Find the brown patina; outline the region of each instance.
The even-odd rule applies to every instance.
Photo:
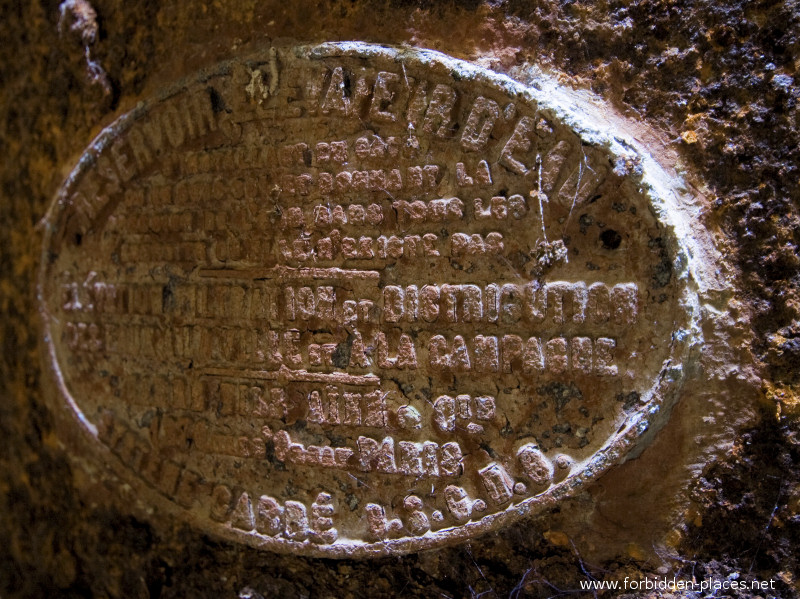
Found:
[[[406,552],[468,538],[560,501],[623,459],[647,431],[662,423],[674,397],[691,331],[685,257],[636,152],[610,136],[588,130],[544,93],[436,53],[404,52],[357,43],[305,48],[278,48],[205,71],[125,115],[99,136],[62,187],[48,218],[40,293],[51,362],[67,426],[79,430],[83,450],[107,460],[148,505],[167,510],[209,532],[268,549],[334,557]]]

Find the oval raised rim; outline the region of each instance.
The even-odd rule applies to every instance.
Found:
[[[357,558],[404,554],[456,543],[500,528],[529,515],[543,511],[597,479],[610,468],[628,458],[634,448],[641,450],[643,438],[651,438],[667,419],[684,380],[688,364],[702,337],[698,325],[698,274],[708,269],[694,264],[701,259],[683,246],[683,232],[693,229],[686,213],[677,206],[684,191],[680,181],[673,182],[674,177],[631,136],[611,129],[606,114],[610,109],[597,98],[562,87],[550,76],[532,72],[529,85],[437,51],[375,45],[359,42],[342,42],[308,46],[287,46],[299,58],[309,60],[343,57],[378,58],[425,67],[452,79],[453,73],[476,84],[492,88],[524,102],[532,102],[576,133],[581,139],[617,158],[637,156],[642,167],[636,178],[660,223],[666,228],[679,295],[676,303],[684,308],[675,324],[669,355],[640,409],[627,418],[623,426],[589,459],[579,463],[569,476],[539,495],[528,498],[478,520],[413,537],[373,542],[344,539],[327,546],[264,536],[231,528],[179,506],[151,489],[97,438],[97,429],[85,416],[68,390],[58,360],[55,344],[51,340],[50,317],[45,296],[51,242],[68,202],[68,190],[116,138],[155,105],[179,93],[189,84],[229,70],[236,62],[266,57],[267,51],[222,62],[185,78],[124,114],[101,131],[82,154],[76,165],[62,184],[43,220],[45,227],[37,290],[46,368],[55,379],[58,397],[53,399],[55,410],[63,428],[73,430],[76,419],[81,432],[78,439],[67,433],[65,440],[109,465],[117,476],[145,495],[150,505],[223,539],[283,553],[330,558]]]

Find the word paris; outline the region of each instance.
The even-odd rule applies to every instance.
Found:
[[[354,557],[407,552],[454,542],[504,525],[577,492],[624,456],[647,430],[656,430],[673,401],[691,334],[686,259],[641,155],[618,136],[593,129],[590,115],[555,101],[570,94],[541,79],[536,89],[435,53],[345,44],[275,49],[208,70],[122,116],[93,142],[61,189],[49,214],[40,283],[44,330],[65,434],[85,457],[109,464],[148,509],[175,515],[211,534],[272,550],[330,557]]]

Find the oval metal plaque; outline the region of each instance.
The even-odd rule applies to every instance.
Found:
[[[664,419],[680,377],[691,325],[680,247],[663,214],[663,200],[649,183],[639,155],[621,141],[582,122],[580,113],[541,91],[436,53],[403,51],[358,44],[276,49],[210,69],[123,116],[94,141],[62,188],[48,217],[40,289],[48,347],[61,401],[90,451],[107,460],[146,502],[212,533],[268,549],[341,558],[404,552],[451,543],[500,526],[576,492],[626,455],[645,432]]]

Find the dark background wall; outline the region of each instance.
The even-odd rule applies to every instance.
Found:
[[[736,574],[774,580],[780,597],[796,596],[800,531],[800,401],[795,393],[800,378],[799,269],[800,125],[798,70],[800,63],[800,6],[795,2],[744,2],[635,0],[600,2],[496,1],[432,2],[360,0],[328,2],[168,2],[44,0],[2,3],[0,66],[0,483],[0,593],[3,597],[70,596],[151,597],[470,597],[546,597],[578,593],[580,581],[657,573],[698,578]],[[678,521],[656,533],[663,543],[646,548],[624,539],[641,539],[652,522],[638,517],[633,521],[617,506],[615,539],[604,552],[553,528],[557,512],[458,547],[374,562],[325,561],[278,556],[216,541],[179,524],[159,525],[127,513],[117,503],[92,500],[92,484],[61,449],[43,394],[35,284],[42,234],[37,228],[57,187],[89,140],[117,115],[176,77],[223,58],[262,46],[281,36],[306,41],[358,40],[433,48],[506,72],[531,64],[565,75],[565,83],[593,90],[622,113],[653,128],[706,202],[702,225],[716,232],[719,245],[737,270],[732,289],[739,315],[754,331],[749,346],[762,379],[753,417],[740,425],[720,458],[703,465],[679,492],[688,502]],[[656,521],[659,504],[639,506]],[[619,484],[612,471],[605,485]],[[597,494],[577,501],[595,502]]]

